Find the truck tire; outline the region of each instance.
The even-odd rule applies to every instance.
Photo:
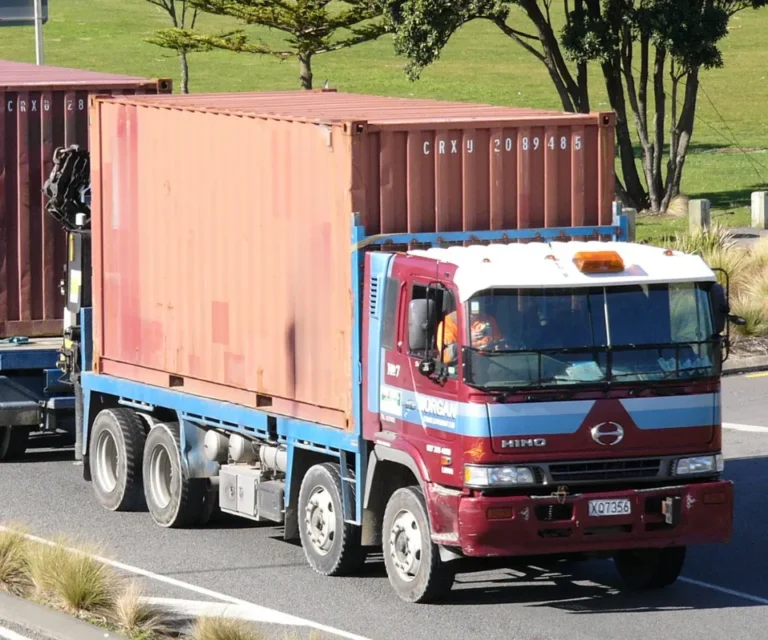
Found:
[[[614,558],[614,563],[619,576],[628,588],[634,590],[660,589],[673,584],[679,576],[684,564],[686,553],[686,547],[670,547],[659,549],[650,549],[628,550],[618,552]]]
[[[102,506],[111,511],[143,511],[146,507],[143,494],[142,479],[142,459],[145,442],[144,422],[136,412],[127,408],[103,409],[95,419],[90,437],[89,458],[89,468],[95,495]]]
[[[441,560],[438,546],[432,542],[426,505],[423,493],[420,487],[412,486],[399,489],[393,493],[388,502],[384,513],[382,539],[384,560],[389,580],[394,590],[401,599],[410,603],[435,602],[451,591],[455,578],[455,569]]]
[[[8,426],[0,428],[0,461],[11,461],[23,458],[27,448],[30,434],[30,430],[25,427],[12,427]]]
[[[300,539],[308,562],[315,572],[327,576],[347,575],[357,572],[365,562],[366,556],[365,551],[361,544],[361,528],[345,522],[342,505],[342,485],[339,465],[335,463],[323,463],[311,467],[303,478],[299,494],[298,511]]]
[[[205,516],[204,512],[207,487],[207,479],[192,479],[188,477],[181,460],[180,431],[178,423],[162,423],[153,427],[147,437],[143,462],[144,492],[148,509],[153,520],[157,525],[167,528],[178,528],[198,524]]]

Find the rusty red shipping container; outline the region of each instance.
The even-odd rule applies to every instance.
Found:
[[[53,153],[57,147],[75,144],[88,149],[88,97],[97,94],[138,94],[171,92],[171,80],[134,77],[0,60],[0,338],[19,335],[31,337],[61,335],[64,302],[59,286],[66,257],[65,234],[59,225],[45,213],[42,187],[52,168]]]
[[[351,214],[358,211],[368,234],[609,224],[614,196],[614,117],[609,112],[581,115],[434,101],[394,99],[318,91],[94,99],[92,105],[93,165],[94,370],[250,406],[270,406],[274,412],[344,427],[350,427],[352,376]]]

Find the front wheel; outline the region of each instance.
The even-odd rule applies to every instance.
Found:
[[[455,578],[455,573],[452,567],[441,560],[438,546],[432,542],[426,505],[422,490],[418,487],[407,487],[396,490],[387,503],[383,520],[383,552],[385,564],[390,583],[399,597],[406,602],[417,603],[434,602],[446,595],[452,588]]]
[[[614,558],[615,566],[620,577],[627,587],[634,590],[659,589],[673,584],[679,576],[684,564],[686,553],[686,547],[671,547],[659,549],[621,550]]]

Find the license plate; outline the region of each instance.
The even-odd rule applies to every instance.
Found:
[[[631,514],[631,504],[629,499],[607,499],[605,500],[593,500],[589,501],[589,516],[599,517],[606,516],[614,516],[627,515]]]

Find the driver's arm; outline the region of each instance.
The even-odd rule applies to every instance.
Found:
[[[438,325],[437,334],[437,343],[438,349],[441,353],[444,364],[450,364],[457,361],[458,357],[458,344],[457,346],[458,330],[455,311],[447,315],[442,322]]]

